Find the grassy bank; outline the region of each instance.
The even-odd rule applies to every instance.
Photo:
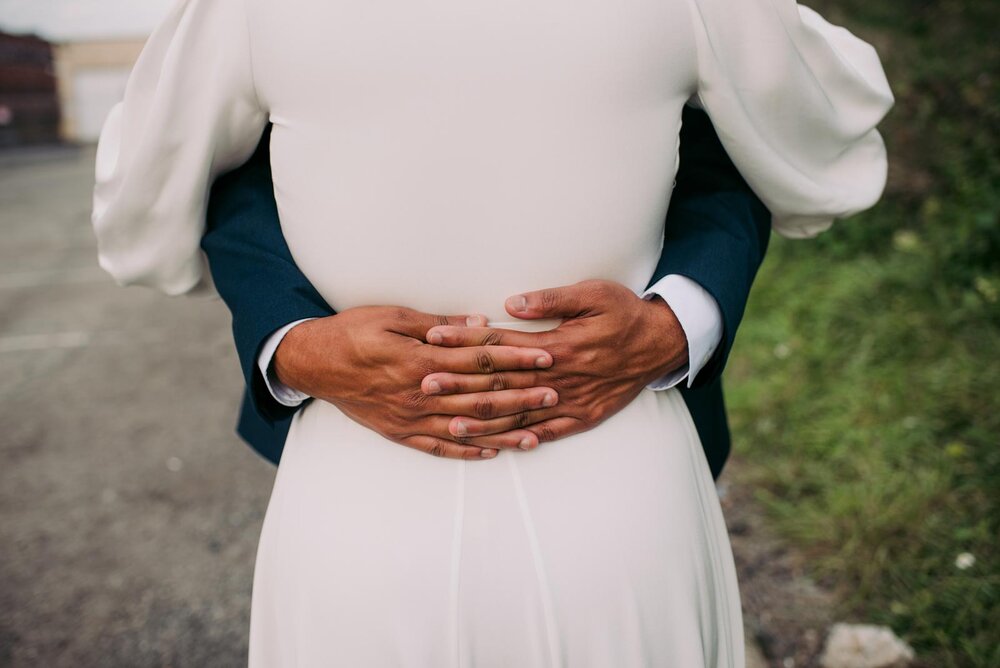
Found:
[[[984,0],[923,2],[880,0],[839,0],[814,3],[830,19],[847,26],[879,47],[898,101],[883,129],[892,159],[887,197],[877,209],[840,224],[817,240],[791,242],[776,237],[754,292],[726,379],[738,453],[746,463],[745,472],[781,531],[804,551],[818,576],[842,591],[846,616],[893,626],[931,666],[1000,666],[1000,579],[997,543],[1000,532],[1000,256],[1000,51],[992,33],[1000,21],[1000,3]]]

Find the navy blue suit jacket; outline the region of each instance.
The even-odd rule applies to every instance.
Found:
[[[705,112],[685,108],[681,133],[680,168],[665,225],[665,245],[650,284],[671,273],[690,277],[713,295],[721,310],[724,329],[723,341],[708,364],[699,372],[694,387],[681,389],[703,445],[713,475],[718,476],[731,448],[720,377],[743,314],[750,288],[765,253],[770,233],[770,215],[729,160]],[[281,231],[271,180],[268,130],[250,161],[218,179],[212,189],[202,247],[207,254],[216,288],[232,312],[233,332],[247,385],[237,432],[256,450],[271,462],[278,463],[294,410],[280,405],[271,397],[256,366],[259,350],[271,333],[290,322],[304,318],[329,316],[334,313],[294,263]]]

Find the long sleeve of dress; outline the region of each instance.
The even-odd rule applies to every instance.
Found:
[[[846,217],[872,206],[880,197],[885,185],[887,165],[884,143],[876,128],[894,101],[876,50],[844,29],[831,25],[815,12],[790,0],[690,0],[698,55],[698,100],[709,114],[729,155],[773,216],[773,228],[785,237],[811,237],[829,228],[834,219]]]
[[[102,131],[98,147],[92,221],[98,242],[100,265],[121,284],[143,284],[174,295],[187,292],[207,278],[199,245],[203,230],[208,194],[212,182],[219,173],[242,163],[251,155],[267,120],[255,93],[244,0],[178,0],[148,41],[130,77],[123,102],[113,109]]]

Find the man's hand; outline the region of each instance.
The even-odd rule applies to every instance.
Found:
[[[436,316],[398,307],[359,307],[297,325],[284,337],[273,358],[274,370],[279,380],[288,386],[335,405],[351,418],[391,440],[436,455],[454,458],[477,459],[494,457],[499,448],[533,449],[539,443],[535,433],[517,428],[479,437],[462,437],[449,433],[448,424],[454,416],[493,418],[514,415],[553,406],[558,402],[558,394],[550,387],[530,386],[492,391],[490,387],[468,393],[430,396],[421,391],[421,380],[433,371],[460,374],[490,374],[548,368],[552,363],[552,355],[536,347],[474,346],[456,349],[427,345],[423,337],[430,328],[446,323],[455,330],[468,325],[485,326],[486,320],[481,316]]]
[[[630,403],[647,384],[687,363],[687,339],[671,308],[660,298],[644,301],[629,289],[615,282],[592,280],[569,286],[513,296],[506,301],[506,311],[519,319],[566,318],[555,330],[535,333],[480,327],[435,326],[425,334],[430,344],[453,348],[471,346],[523,347],[548,350],[554,361],[552,368],[498,372],[491,375],[434,372],[423,378],[422,389],[427,396],[444,396],[495,389],[512,389],[545,386],[559,390],[559,405],[485,420],[463,417],[452,418],[448,428],[454,437],[478,438],[511,430],[527,430],[537,435],[540,442],[550,441],[592,428]]]

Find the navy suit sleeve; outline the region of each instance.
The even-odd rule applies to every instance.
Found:
[[[267,129],[250,161],[216,180],[210,195],[207,216],[207,230],[202,240],[216,288],[231,312],[234,337],[253,408],[267,424],[286,419],[297,410],[283,406],[272,398],[257,368],[257,359],[261,347],[271,333],[290,322],[305,318],[330,316],[334,313],[295,264],[282,233],[273,191],[269,154],[270,129]]]
[[[770,236],[771,214],[746,183],[726,153],[707,115],[702,111],[685,106],[680,141],[680,166],[665,225],[664,248],[650,284],[669,274],[684,275],[701,285],[714,297],[721,311],[723,323],[723,339],[713,356],[696,377],[693,387],[705,387],[718,381],[726,362],[745,309],[751,286],[765,254]]]

